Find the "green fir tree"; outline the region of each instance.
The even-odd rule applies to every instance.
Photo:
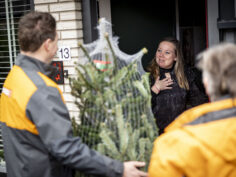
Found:
[[[83,45],[80,46],[88,60],[87,64],[77,64],[77,77],[69,79],[72,90],[72,95],[77,99],[76,104],[80,111],[78,124],[73,118],[73,126],[74,134],[81,137],[82,141],[94,149],[105,155],[118,160],[123,161],[135,160],[140,161],[145,161],[147,164],[145,171],[147,170],[149,159],[151,154],[153,141],[157,136],[157,132],[158,132],[151,109],[151,96],[149,84],[149,75],[147,74],[140,75],[137,68],[137,59],[128,64],[124,64],[115,53],[108,35],[106,37],[107,46],[105,56],[105,63],[98,65]]]

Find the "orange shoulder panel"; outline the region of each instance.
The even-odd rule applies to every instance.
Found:
[[[8,75],[3,87],[3,90],[1,98],[1,121],[5,123],[9,127],[21,130],[26,130],[34,134],[38,134],[38,132],[35,125],[26,117],[26,112],[25,112],[27,104],[32,95],[37,89],[37,88],[32,81],[31,81],[20,67],[15,65]]]
[[[185,124],[186,124],[207,113],[215,111],[219,111],[225,109],[233,107],[236,103],[236,99],[233,99],[229,98],[231,99],[226,99],[214,102],[208,103],[203,104],[192,108],[184,112],[179,116],[178,116],[176,120],[172,122],[169,126],[166,127],[165,132],[167,132],[173,130],[182,126]]]

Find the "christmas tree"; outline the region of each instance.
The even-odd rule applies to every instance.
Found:
[[[87,60],[86,64],[77,64],[77,77],[70,79],[72,94],[77,99],[76,104],[81,112],[77,123],[73,118],[73,124],[74,134],[81,137],[84,143],[88,144],[91,148],[95,149],[101,153],[117,160],[124,161],[135,160],[149,162],[149,158],[152,150],[152,144],[157,135],[157,130],[151,110],[151,97],[148,76],[141,67],[141,59],[146,50],[145,48],[136,54],[132,55],[128,55],[120,51],[118,47],[118,39],[112,36],[110,24],[102,18],[98,27],[99,33],[99,39],[93,43],[84,45],[79,44],[84,53]]]

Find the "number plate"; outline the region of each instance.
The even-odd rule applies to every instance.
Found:
[[[66,46],[60,46],[57,52],[57,56],[58,56],[60,60],[71,60],[71,52],[70,47]]]

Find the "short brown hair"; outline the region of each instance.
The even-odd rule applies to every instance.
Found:
[[[42,44],[42,43],[48,39],[54,40],[56,36],[56,22],[54,18],[51,14],[44,12],[39,12],[35,11],[27,14],[22,17],[19,22],[18,37],[20,48],[23,51],[28,52],[26,51],[34,52],[38,50]]]

